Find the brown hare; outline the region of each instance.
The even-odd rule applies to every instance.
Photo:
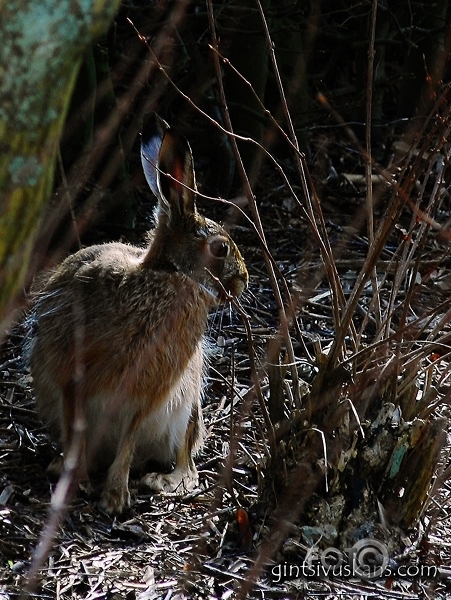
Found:
[[[149,459],[175,469],[169,473],[148,473],[141,481],[154,491],[190,491],[198,484],[198,474],[191,455],[203,441],[201,401],[204,366],[204,334],[210,309],[230,296],[238,297],[247,285],[248,275],[243,259],[237,247],[220,225],[198,214],[196,207],[196,185],[191,152],[187,141],[154,117],[142,132],[141,156],[145,177],[158,200],[155,229],[150,233],[148,246],[144,249],[120,243],[110,243],[88,247],[67,258],[46,280],[36,293],[29,321],[34,323],[30,336],[29,358],[38,412],[60,439],[65,459],[76,429],[80,439],[77,464],[79,478],[87,478],[89,471],[108,469],[100,506],[109,513],[119,513],[130,504],[128,480],[130,467],[142,467]]]

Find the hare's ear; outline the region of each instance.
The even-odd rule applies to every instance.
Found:
[[[152,121],[143,129],[141,147],[141,154],[143,167],[146,178],[150,187],[159,200],[160,209],[173,221],[184,218],[187,214],[196,212],[195,200],[196,194],[196,186],[192,154],[190,147],[186,139],[174,132],[162,119]]]
[[[159,155],[158,164],[159,185],[162,198],[169,203],[172,218],[183,217],[190,213],[195,213],[196,209],[195,205],[196,189],[193,160],[190,147],[186,139],[169,128],[164,135]]]
[[[155,114],[151,114],[146,121],[141,132],[141,160],[143,169],[148,185],[155,196],[159,198],[160,192],[158,182],[158,159],[164,135],[169,126],[166,122]]]

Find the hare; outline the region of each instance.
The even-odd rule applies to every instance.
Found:
[[[199,482],[192,456],[203,440],[201,401],[204,372],[204,334],[210,309],[231,297],[238,297],[247,286],[248,276],[245,264],[238,248],[219,224],[200,215],[196,208],[196,187],[192,156],[188,142],[160,120],[151,119],[141,136],[141,159],[147,182],[159,201],[155,214],[156,227],[149,235],[148,245],[145,249],[121,243],[109,243],[87,247],[70,256],[48,277],[35,296],[30,319],[34,324],[29,346],[29,358],[38,414],[60,438],[65,461],[75,435],[79,435],[77,466],[79,478],[87,478],[90,471],[108,469],[100,505],[109,514],[122,512],[130,503],[128,480],[130,467],[141,467],[151,460],[168,467],[176,463],[171,473],[148,473],[141,481],[153,491],[190,492]]]

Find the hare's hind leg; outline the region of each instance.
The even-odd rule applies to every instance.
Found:
[[[174,470],[170,474],[155,473],[151,473],[144,476],[141,480],[141,485],[145,486],[156,492],[176,492],[181,494],[190,492],[198,485],[198,473],[192,455],[201,443],[203,436],[203,424],[200,401],[198,397],[192,406],[191,413],[183,441],[176,449],[176,462]]]

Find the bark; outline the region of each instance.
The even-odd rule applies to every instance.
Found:
[[[118,0],[0,0],[0,37],[2,41],[0,50],[0,320],[4,318],[21,288],[26,274],[35,235],[52,186],[56,153],[73,88],[84,52],[93,39],[106,30],[120,4]]]

